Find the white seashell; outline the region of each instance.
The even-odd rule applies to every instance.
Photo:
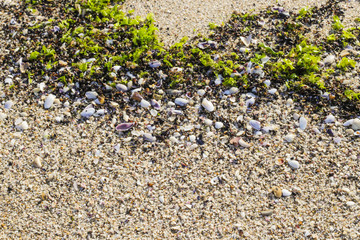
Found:
[[[286,142],[293,142],[293,141],[296,136],[297,135],[291,134],[289,134],[284,137],[284,138]]]
[[[205,119],[204,122],[205,125],[210,126],[213,124],[213,121],[209,119]]]
[[[289,99],[286,101],[286,105],[289,106],[293,105],[293,100],[291,99]]]
[[[342,141],[342,138],[338,137],[335,137],[334,140],[334,142],[338,144],[339,143]]]
[[[197,94],[200,96],[206,95],[204,94],[206,93],[205,90],[201,89],[197,91]]]
[[[335,118],[331,113],[330,116],[329,114],[325,120],[325,123],[333,123],[337,120]]]
[[[8,78],[5,78],[4,82],[9,85],[12,85],[13,83],[13,82],[12,78],[6,77]]]
[[[243,42],[246,47],[248,47],[251,43],[252,37],[250,34],[249,36],[245,38],[246,37],[240,37],[241,41]]]
[[[104,109],[100,109],[98,110],[97,110],[95,114],[93,115],[97,117],[99,116],[102,116],[106,114],[106,110]]]
[[[225,91],[224,94],[226,95],[230,95],[235,94],[239,92],[239,88],[235,87],[234,87],[230,88],[230,89]]]
[[[298,161],[294,160],[288,160],[287,162],[289,166],[293,169],[298,169],[300,167],[300,163]]]
[[[164,203],[164,196],[160,196],[159,199],[160,202],[163,203]]]
[[[347,121],[342,125],[346,127],[347,127],[353,124],[354,119],[351,119]]]
[[[261,60],[262,64],[264,64],[270,60],[271,59],[267,56],[263,57]]]
[[[254,104],[255,102],[255,98],[251,98],[247,100],[246,100],[245,104],[248,109],[249,107],[249,106]]]
[[[6,109],[11,109],[12,105],[13,107],[13,103],[10,99],[9,101],[5,102],[4,107]]]
[[[51,108],[51,107],[53,104],[55,100],[56,96],[52,94],[49,94],[46,98],[44,104],[44,108],[47,109]]]
[[[29,128],[28,124],[25,120],[24,122],[21,118],[19,118],[15,120],[15,125],[16,129],[21,130],[25,130]]]
[[[7,117],[8,116],[4,113],[0,113],[0,120],[2,121],[6,119]]]
[[[86,98],[91,99],[91,100],[96,99],[98,95],[97,92],[91,91],[85,93]]]
[[[176,98],[175,100],[175,104],[176,104],[180,106],[185,106],[190,102],[188,100],[181,98]]]
[[[291,195],[292,193],[286,189],[282,189],[282,195],[283,197],[287,197]]]
[[[329,65],[333,63],[334,61],[335,63],[335,56],[333,55],[328,55],[323,61],[324,64],[329,64]]]
[[[193,130],[194,126],[192,125],[186,125],[184,126],[183,126],[180,128],[184,131],[189,131]]]
[[[251,146],[252,145],[246,142],[242,139],[240,138],[238,142],[239,145],[245,148],[247,148]]]
[[[157,60],[150,62],[149,65],[151,68],[156,68],[161,66],[161,62],[160,62]]]
[[[39,168],[43,167],[42,166],[42,162],[40,157],[38,156],[37,156],[34,161],[33,163],[34,165],[35,166]]]
[[[277,89],[273,88],[269,90],[268,89],[268,93],[272,94],[272,95],[276,93],[277,91]]]
[[[264,83],[268,88],[271,84],[271,81],[269,80],[265,80]]]
[[[305,117],[300,117],[299,124],[299,126],[301,130],[305,130],[307,126],[307,121]]]
[[[149,108],[151,105],[149,102],[143,99],[142,99],[140,103],[140,106],[144,108]]]
[[[215,108],[211,102],[205,98],[202,100],[202,106],[209,112],[211,112],[215,110]]]
[[[151,142],[155,142],[156,141],[156,137],[155,137],[148,133],[144,133],[143,136],[144,140]]]
[[[224,124],[221,122],[215,122],[215,128],[218,129],[223,128]]]
[[[347,203],[346,201],[346,205],[349,207],[351,207],[355,205],[356,203],[352,201],[348,201]]]
[[[360,119],[356,118],[357,119],[353,119],[352,125],[352,129],[355,130],[359,130],[360,128]]]
[[[112,69],[116,72],[118,72],[121,68],[121,66],[113,66]]]
[[[212,178],[210,182],[211,182],[212,185],[214,185],[218,183],[219,183],[219,178],[217,177],[213,177],[215,178]]]
[[[85,118],[89,118],[91,116],[95,113],[95,109],[91,107],[87,108],[86,108],[81,112],[80,116],[81,114],[81,117]]]
[[[260,130],[261,129],[261,125],[259,121],[254,120],[250,120],[249,123],[251,127],[257,130]]]

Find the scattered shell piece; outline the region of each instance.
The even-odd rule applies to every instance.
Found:
[[[337,120],[335,118],[331,113],[330,116],[329,114],[325,120],[325,123],[333,123]]]
[[[215,108],[211,102],[205,98],[202,100],[202,106],[209,112],[211,112],[215,110]]]
[[[85,93],[86,98],[91,99],[91,100],[96,99],[98,95],[97,92],[91,91]]]
[[[161,106],[159,102],[154,99],[151,100],[151,104],[156,110],[160,110],[161,108]]]
[[[225,127],[223,126],[225,125],[221,122],[215,122],[215,128],[218,129]]]
[[[354,118],[351,124],[352,124],[352,129],[355,130],[360,130],[360,119],[356,118],[355,120]]]
[[[273,95],[274,94],[277,92],[277,89],[273,88],[269,90],[268,89],[268,93]]]
[[[92,116],[95,112],[96,111],[95,108],[91,107],[88,107],[86,108],[82,111],[80,115],[82,116],[80,117],[87,118],[88,118]]]
[[[246,47],[249,47],[251,43],[252,37],[250,34],[248,37],[240,37],[241,41],[243,42]]]
[[[238,144],[243,147],[246,148],[252,147],[251,146],[251,144],[246,142],[241,138],[238,139]]]
[[[353,124],[354,119],[351,119],[347,121],[342,125],[346,127],[347,127]]]
[[[282,191],[282,195],[283,197],[287,197],[291,195],[292,193],[286,189],[283,189]]]
[[[135,123],[122,123],[116,126],[116,130],[121,132],[125,131],[129,131],[127,130],[131,129],[132,125],[133,127]]]
[[[56,96],[52,94],[49,94],[46,98],[44,104],[44,108],[47,109],[51,108],[51,107],[53,104],[55,100]]]
[[[267,87],[270,87],[271,83],[271,81],[269,80],[265,80],[264,83]]]
[[[117,90],[125,92],[128,91],[128,87],[126,85],[122,84],[117,84],[116,87]]]
[[[4,105],[4,108],[7,109],[11,109],[11,108],[13,105],[13,101],[9,100],[10,101],[6,101]]]
[[[149,66],[152,68],[156,68],[161,66],[161,62],[157,60],[155,60],[151,62],[150,61]]]
[[[267,211],[262,211],[261,214],[263,216],[268,216],[272,215],[274,211],[272,210],[265,210]]]
[[[289,166],[293,169],[298,169],[300,167],[300,163],[298,161],[294,160],[289,160],[287,161]]]
[[[293,100],[291,99],[289,99],[286,101],[286,105],[289,106],[293,105]]]
[[[144,133],[143,136],[144,140],[151,142],[155,142],[156,141],[156,137],[155,137],[148,133]]]
[[[140,103],[140,106],[144,108],[149,108],[151,104],[147,101],[143,99],[142,99]]]
[[[274,187],[273,186],[272,191],[275,196],[275,197],[280,198],[282,195],[282,190],[278,187]]]
[[[261,125],[259,121],[254,120],[250,120],[249,123],[251,127],[257,130],[260,130],[261,129]]]
[[[34,160],[33,162],[34,166],[35,166],[39,168],[43,167],[42,166],[42,162],[40,157],[38,155]]]
[[[333,55],[328,55],[323,61],[323,62],[325,65],[329,65],[333,63],[334,61],[335,63],[335,56]]]
[[[205,119],[204,122],[205,125],[210,126],[213,124],[213,121],[209,119]]]
[[[249,107],[249,106],[253,105],[255,102],[255,98],[251,98],[247,100],[246,100],[245,104],[248,109]]]
[[[175,104],[176,104],[180,106],[185,106],[190,102],[188,100],[181,98],[176,98],[175,100]]]
[[[349,207],[351,207],[355,205],[356,203],[352,201],[348,201],[347,203],[346,201],[346,205]]]
[[[305,130],[307,126],[307,119],[304,117],[300,117],[299,124],[299,126],[301,130]]]
[[[293,142],[293,141],[296,136],[297,135],[291,134],[289,134],[284,137],[284,138],[286,142]]]
[[[204,96],[206,92],[204,91],[206,90],[201,89],[197,91],[197,94],[200,96]]]
[[[16,129],[21,130],[21,131],[24,130],[28,129],[29,127],[27,122],[22,120],[21,118],[17,118],[15,121],[15,125]]]

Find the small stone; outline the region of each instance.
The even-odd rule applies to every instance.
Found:
[[[360,130],[360,119],[356,118],[357,119],[353,119],[352,125],[352,129],[356,131],[356,130]]]
[[[183,107],[187,105],[189,102],[188,100],[181,98],[176,98],[175,100],[175,104],[176,104]]]
[[[80,116],[81,114],[81,117],[86,118],[88,118],[92,116],[95,112],[96,111],[95,108],[89,107],[90,108],[86,108],[81,112]]]
[[[293,142],[293,141],[296,136],[297,135],[291,134],[289,134],[285,136],[284,139],[286,142]]]
[[[92,100],[97,98],[98,94],[97,93],[93,91],[90,91],[85,93],[86,98],[91,99]]]
[[[164,203],[164,196],[160,196],[159,199],[160,202],[163,203]]]
[[[248,109],[249,107],[249,106],[253,105],[255,102],[255,98],[251,98],[247,100],[246,100],[245,104]]]
[[[8,109],[12,109],[11,108],[13,104],[14,103],[10,100],[6,102],[5,101],[4,108],[10,110]]]
[[[37,156],[34,161],[33,163],[34,165],[35,166],[39,168],[43,167],[42,166],[42,162],[40,157],[38,156]]]
[[[204,91],[206,90],[201,89],[197,91],[197,94],[200,96],[204,96],[206,92]]]
[[[249,123],[251,127],[257,130],[260,130],[261,129],[261,125],[259,121],[254,120],[250,120]]]
[[[353,134],[355,133],[353,129],[346,129],[346,131],[345,131],[347,135],[351,136],[355,135]]]
[[[300,166],[299,162],[295,160],[289,160],[287,161],[289,166],[293,169],[298,169]]]
[[[307,126],[307,122],[306,118],[302,117],[300,117],[299,123],[299,127],[301,130],[305,130]]]
[[[269,90],[268,89],[268,93],[272,94],[272,95],[276,93],[277,91],[277,89],[273,88]]]
[[[272,210],[265,210],[267,211],[262,211],[261,214],[263,216],[268,216],[272,215],[274,211]]]
[[[155,142],[156,141],[156,137],[155,137],[148,133],[144,133],[143,136],[144,140],[151,142]]]
[[[348,201],[347,203],[346,201],[346,205],[349,207],[351,207],[355,205],[356,203],[352,201]]]
[[[329,114],[325,120],[325,123],[333,123],[337,120],[335,118],[331,113],[330,116]]]
[[[223,128],[224,124],[221,122],[215,122],[215,128],[218,129]]]
[[[334,61],[335,63],[335,56],[333,55],[328,55],[323,61],[324,64],[329,65],[333,63]]]
[[[283,189],[282,191],[282,195],[283,197],[287,197],[291,195],[291,192],[286,189]]]
[[[272,191],[275,196],[275,197],[280,198],[282,195],[282,190],[278,187],[274,187],[273,186]]]
[[[289,99],[286,101],[286,105],[289,106],[293,105],[293,100],[291,99]]]
[[[128,87],[126,85],[122,84],[117,84],[116,87],[117,90],[125,92],[128,91]]]
[[[51,107],[53,104],[55,100],[56,96],[52,94],[49,94],[46,98],[44,104],[44,108],[47,109],[51,108]]]
[[[212,103],[205,98],[202,100],[202,106],[209,112],[211,112],[215,110],[215,108]]]
[[[2,121],[6,119],[7,117],[8,116],[4,113],[0,113],[0,120]]]
[[[142,99],[140,103],[140,106],[144,108],[149,108],[151,105],[149,102],[143,99]]]
[[[204,122],[205,125],[210,126],[213,124],[213,121],[209,119],[205,119]]]
[[[62,67],[64,67],[68,65],[67,62],[63,61],[64,60],[59,60],[59,65]]]
[[[300,117],[301,116],[297,113],[294,113],[293,116],[294,120],[298,120]]]

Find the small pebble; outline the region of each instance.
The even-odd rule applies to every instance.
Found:
[[[204,91],[206,90],[201,89],[197,91],[197,94],[200,96],[204,96],[206,92]]]
[[[85,93],[86,98],[90,99],[91,100],[96,99],[98,95],[97,93],[93,91],[90,91]]]
[[[88,118],[94,114],[96,110],[94,108],[90,107],[89,108],[85,108],[81,113],[81,115],[80,113],[81,117],[86,118]]]
[[[249,123],[251,127],[257,130],[260,130],[261,129],[261,125],[259,121],[254,120],[250,120]]]
[[[205,98],[202,100],[202,106],[209,112],[211,112],[215,110],[215,108],[211,102]]]
[[[52,94],[49,94],[46,98],[44,104],[44,108],[47,109],[51,108],[51,107],[53,104],[55,100],[56,96]]]
[[[331,113],[330,116],[329,114],[325,120],[325,123],[333,123],[337,120],[335,118]]]
[[[289,166],[293,169],[299,169],[300,165],[300,163],[298,161],[294,160],[289,160],[287,161]]]
[[[38,156],[37,156],[34,161],[33,163],[34,165],[35,166],[39,168],[43,167],[42,166],[42,162],[40,157]]]
[[[128,87],[126,85],[122,84],[117,84],[116,87],[117,90],[124,92],[128,91]]]
[[[223,128],[224,124],[221,122],[215,122],[215,128],[218,129]]]
[[[176,98],[175,100],[175,104],[181,106],[185,106],[190,102],[188,100],[181,98]]]
[[[293,141],[296,136],[297,135],[291,134],[289,134],[284,137],[284,138],[286,142],[293,142]]]
[[[274,211],[272,210],[268,210],[266,211],[262,211],[261,214],[263,216],[268,216],[272,215]]]
[[[299,127],[301,130],[305,130],[307,126],[307,122],[306,118],[302,117],[300,117],[299,123]]]
[[[13,105],[13,102],[10,100],[6,102],[5,101],[4,108],[9,110],[9,108],[10,110]]]
[[[357,119],[353,119],[352,124],[352,129],[356,131],[356,130],[360,130],[360,119],[356,118]]]
[[[144,108],[149,108],[151,105],[149,102],[143,99],[142,99],[140,103],[140,106]]]
[[[209,119],[205,119],[204,122],[205,125],[210,126],[213,124],[213,121]]]
[[[283,197],[287,197],[291,195],[291,192],[286,189],[283,189],[282,191],[282,195]]]

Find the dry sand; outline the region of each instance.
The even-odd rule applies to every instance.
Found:
[[[80,121],[69,116],[71,112],[79,112],[91,102],[83,98],[75,109],[58,102],[53,109],[43,110],[43,99],[27,99],[26,89],[18,95],[10,95],[3,84],[5,77],[2,72],[0,118],[0,182],[0,239],[243,239],[360,239],[360,233],[360,196],[359,139],[351,136],[351,130],[341,125],[347,120],[341,117],[336,107],[326,109],[323,113],[311,113],[302,108],[300,103],[287,105],[288,101],[279,96],[261,104],[255,104],[248,112],[244,104],[248,96],[238,95],[219,100],[207,95],[217,108],[215,114],[197,113],[202,98],[194,92],[195,98],[186,108],[185,115],[173,119],[166,116],[167,103],[163,103],[164,124],[155,121],[148,111],[138,108],[125,110],[117,108],[114,115]],[[135,15],[153,11],[161,29],[170,29],[159,33],[169,43],[192,32],[194,28],[204,33],[208,22],[220,23],[227,20],[233,10],[260,9],[268,4],[225,0],[219,1],[157,1],[128,1],[127,8],[135,8]],[[228,133],[203,123],[205,117],[228,124],[253,146],[247,148],[230,148]],[[169,132],[164,142],[150,143],[138,138],[139,131],[149,132],[147,125],[156,126],[153,135],[167,128]],[[251,119],[259,120],[263,126],[272,125],[277,131],[257,137],[246,123]],[[127,135],[114,132],[114,126],[126,118],[138,123],[134,131]],[[296,8],[321,3],[317,1],[277,1],[284,6]],[[275,186],[288,190],[293,193],[288,197],[276,198],[269,190]],[[308,125],[305,131],[298,130],[298,114],[308,118]],[[19,132],[14,123],[19,118],[28,123],[29,129]],[[301,168],[292,170],[286,160],[298,160]],[[342,140],[339,144],[325,131],[330,128]],[[284,136],[290,133],[297,135],[293,143],[285,143]],[[336,123],[325,124],[324,119],[331,113],[335,115]],[[205,144],[200,146],[191,138],[203,134]],[[15,103],[9,111],[4,108],[5,102],[10,100]],[[57,116],[64,116],[65,122],[56,123]],[[349,6],[358,7],[359,3],[352,1]],[[350,17],[356,12],[348,6]],[[38,156],[41,162],[33,162]],[[187,132],[188,125],[194,128]],[[238,129],[238,122],[244,125]]]

